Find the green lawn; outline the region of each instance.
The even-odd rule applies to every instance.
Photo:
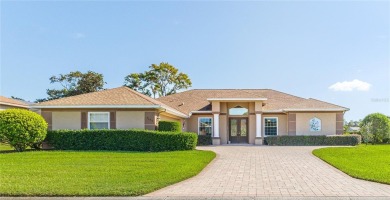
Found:
[[[317,149],[313,151],[313,154],[318,157],[337,168],[349,175],[356,178],[378,182],[383,183],[390,184],[390,145],[360,145],[356,147],[336,147]]]
[[[86,151],[82,152],[70,151],[34,151],[19,153],[4,153],[0,154],[0,196],[133,196],[145,194],[158,189],[186,179],[197,174],[215,157],[215,153],[208,151],[195,151],[158,152],[160,153],[126,152],[106,152]]]
[[[7,144],[1,143],[0,144],[0,151],[5,151],[14,150],[12,147]]]

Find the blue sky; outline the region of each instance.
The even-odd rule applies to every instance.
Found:
[[[142,2],[120,1],[114,2],[94,1],[51,2],[1,1],[1,71],[0,94],[4,96],[17,96],[31,101],[46,97],[46,89],[59,87],[48,82],[50,76],[77,70],[85,72],[91,70],[104,74],[107,88],[117,87],[122,85],[127,74],[135,72],[144,72],[151,63],[168,62],[189,75],[195,88],[269,88],[307,98],[311,97],[341,105],[350,108],[345,117],[347,120],[363,118],[367,113],[380,112],[390,115],[390,3],[386,1],[369,2],[357,1],[336,2],[332,1],[314,2],[297,1],[293,2],[280,1],[274,2],[265,1],[257,2]]]

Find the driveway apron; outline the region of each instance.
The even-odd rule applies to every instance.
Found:
[[[151,193],[144,196],[149,197],[177,197],[181,196],[206,197],[297,197],[390,197],[390,185],[381,184],[357,179],[350,177],[311,154],[312,150],[322,147],[300,147],[254,146],[209,146],[197,148],[200,150],[210,150],[217,153],[217,158],[205,168],[201,173],[194,177]]]

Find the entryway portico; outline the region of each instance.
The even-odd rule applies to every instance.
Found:
[[[245,143],[261,145],[263,142],[264,135],[262,133],[262,108],[267,100],[266,98],[208,98],[207,100],[211,103],[212,107],[213,121],[213,140],[212,138],[213,145],[236,143]]]

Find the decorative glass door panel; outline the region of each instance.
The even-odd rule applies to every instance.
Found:
[[[229,121],[229,141],[232,143],[248,143],[248,118],[230,118]]]

